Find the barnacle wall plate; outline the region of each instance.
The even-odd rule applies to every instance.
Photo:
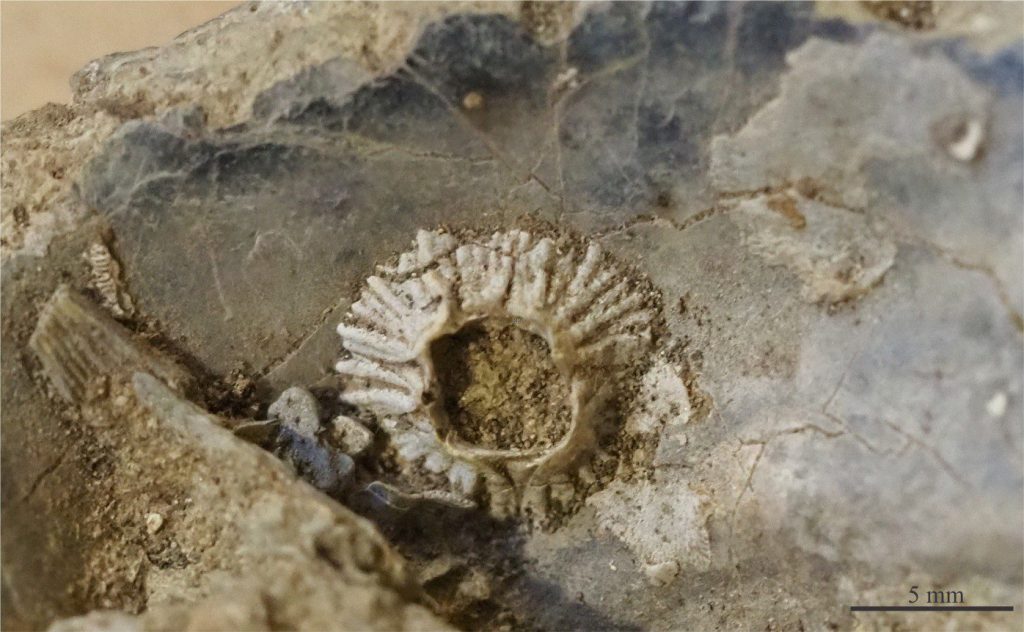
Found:
[[[342,400],[376,413],[401,459],[407,464],[447,478],[451,490],[467,498],[481,498],[495,516],[546,515],[553,506],[568,508],[595,479],[589,465],[607,425],[605,404],[621,390],[626,368],[648,357],[658,312],[656,295],[645,281],[629,273],[596,245],[556,234],[542,235],[515,229],[486,235],[420,230],[413,248],[370,278],[338,331],[349,356],[336,364],[343,382]]]

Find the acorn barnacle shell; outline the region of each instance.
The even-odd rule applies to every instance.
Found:
[[[440,230],[418,232],[413,249],[370,277],[339,331],[348,356],[335,365],[342,377],[344,401],[377,414],[399,456],[410,465],[447,478],[452,491],[464,497],[483,497],[492,514],[501,517],[526,512],[543,515],[551,502],[562,503],[576,493],[573,481],[593,478],[588,466],[596,450],[601,408],[616,387],[616,371],[648,355],[656,311],[632,278],[596,245],[513,230],[482,236],[464,236]],[[545,349],[545,358],[515,362],[500,356],[476,371],[500,387],[531,371],[538,375],[521,392],[553,391],[552,399],[533,409],[511,396],[495,404],[487,399],[488,389],[457,401],[453,410],[448,373],[459,368],[439,365],[438,347],[453,339],[472,339],[477,350],[480,326],[502,350],[534,341]],[[504,444],[477,440],[483,434],[458,430],[459,402],[482,409],[481,417],[511,427],[530,414],[536,423],[527,439]],[[501,406],[514,412],[500,419],[489,414],[488,405]],[[491,433],[501,438],[509,429],[501,426]],[[537,373],[546,361],[553,367],[547,374]]]

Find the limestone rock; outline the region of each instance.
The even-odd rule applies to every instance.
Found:
[[[556,530],[521,533],[508,525],[411,509],[380,528],[412,557],[445,553],[499,581],[464,608],[455,584],[433,586],[441,611],[463,627],[704,629],[772,625],[786,629],[939,626],[914,614],[852,615],[850,603],[898,603],[912,584],[967,590],[970,603],[1015,605],[1017,612],[966,614],[956,622],[966,627],[1020,628],[1024,556],[1022,475],[1024,183],[1024,7],[968,2],[937,11],[928,30],[809,3],[685,3],[572,4],[557,11],[530,4],[248,4],[159,48],[98,59],[76,76],[74,104],[46,108],[3,126],[2,435],[4,627],[43,627],[58,617],[99,609],[156,612],[180,597],[189,613],[228,594],[288,595],[293,582],[309,600],[270,599],[289,624],[329,627],[315,597],[385,627],[423,627],[425,612],[373,580],[346,597],[329,541],[375,542],[365,554],[394,560],[380,535],[307,487],[293,498],[295,478],[270,455],[248,445],[241,465],[228,466],[237,439],[188,402],[169,406],[195,422],[190,440],[168,438],[122,378],[83,410],[48,397],[45,372],[28,345],[44,305],[59,285],[98,289],[82,256],[102,238],[132,299],[122,329],[173,354],[200,383],[242,371],[253,380],[244,403],[258,408],[287,387],[337,388],[329,371],[341,348],[333,329],[358,296],[359,285],[421,229],[574,231],[648,277],[662,299],[665,343],[647,408],[627,411],[643,435],[630,450],[651,455],[649,477],[631,478],[599,455],[586,477],[603,495]],[[254,585],[215,586],[215,569],[265,569]],[[646,565],[679,562],[676,580],[652,589]],[[132,358],[111,346],[88,371]],[[161,530],[147,535],[140,517],[154,510],[166,518]],[[624,525],[642,500],[641,521]],[[313,570],[296,575],[294,559]]]

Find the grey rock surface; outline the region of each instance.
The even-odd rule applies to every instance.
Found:
[[[61,276],[77,280],[78,255],[98,228],[109,229],[141,330],[152,332],[195,368],[221,380],[238,370],[253,378],[265,402],[290,385],[326,387],[341,347],[333,330],[371,269],[406,247],[418,229],[443,225],[488,228],[545,220],[584,234],[647,275],[662,294],[667,329],[682,353],[664,367],[683,387],[680,419],[660,430],[657,468],[650,480],[614,482],[560,529],[491,541],[490,551],[514,550],[521,569],[496,579],[488,601],[520,616],[516,623],[552,629],[722,629],[879,626],[927,629],[947,622],[938,615],[852,615],[851,603],[905,603],[909,586],[963,590],[970,604],[1014,604],[1015,614],[963,615],[962,626],[1019,629],[1024,562],[1024,406],[1024,271],[1024,32],[983,47],[950,25],[925,34],[821,15],[811,3],[602,3],[577,7],[546,36],[511,3],[472,13],[464,6],[362,10],[309,5],[239,10],[164,49],[100,60],[79,76],[79,109],[103,103],[84,132],[81,109],[62,125],[55,155],[66,161],[73,186],[27,205],[51,235],[30,231],[4,265],[4,349],[20,349],[23,324]],[[4,353],[4,498],[23,497],[24,484],[8,481],[26,459],[9,450],[62,432],[41,395],[31,362]],[[259,41],[271,60],[242,88],[235,78],[217,92],[217,72],[250,64]],[[128,78],[145,65],[156,76],[139,87],[149,106],[126,114]],[[18,527],[4,512],[5,590],[26,581],[7,558]],[[314,35],[325,41],[302,60],[292,53]],[[25,191],[4,197],[5,223]],[[226,62],[206,59],[210,49],[232,51]],[[59,479],[76,486],[83,472]]]

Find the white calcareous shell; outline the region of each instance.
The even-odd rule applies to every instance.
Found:
[[[396,266],[379,268],[379,275],[371,276],[338,331],[349,356],[335,364],[344,381],[343,401],[378,413],[400,458],[433,473],[445,473],[453,491],[468,497],[487,489],[492,513],[503,515],[527,508],[542,511],[555,484],[555,499],[565,500],[567,474],[587,465],[595,444],[594,409],[607,391],[607,376],[594,380],[595,373],[613,371],[642,357],[650,347],[655,310],[625,271],[593,244],[561,247],[557,240],[516,229],[479,237],[462,237],[440,230],[418,232],[413,249],[399,256]],[[424,394],[435,390],[431,343],[469,323],[489,318],[510,320],[547,340],[555,365],[572,386],[572,419],[567,434],[554,446],[537,450],[489,450],[463,444],[438,432],[443,425],[435,406],[429,406]]]

